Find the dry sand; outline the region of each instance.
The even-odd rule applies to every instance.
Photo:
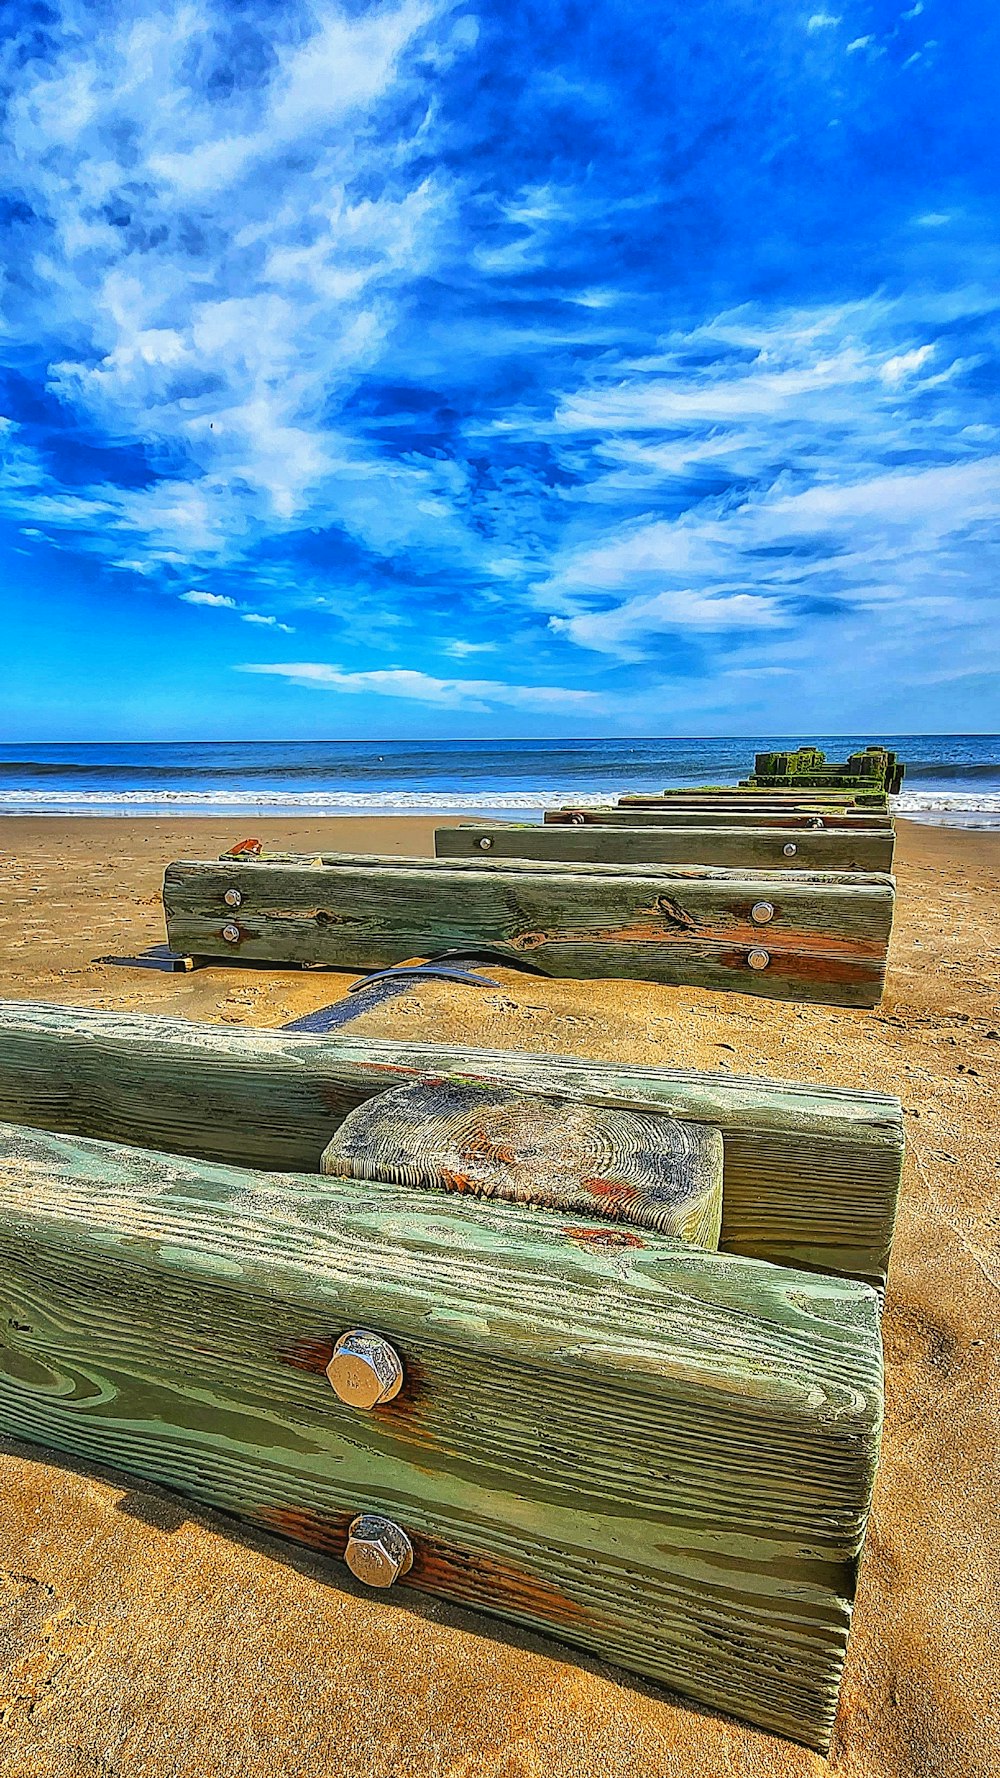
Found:
[[[830,1082],[899,1092],[905,1105],[909,1157],[886,1310],[887,1426],[832,1761],[688,1706],[611,1668],[401,1589],[385,1600],[360,1591],[343,1568],[146,1486],[79,1470],[21,1447],[0,1450],[0,1773],[5,1778],[470,1778],[813,1778],[954,1778],[1000,1771],[1000,1599],[998,1307],[1000,1232],[997,1107],[1000,1101],[999,836],[899,824],[899,900],[887,994],[877,1013],[813,1008],[639,984],[551,983],[501,970],[499,991],[430,984],[358,1020],[350,1029]],[[98,961],[163,941],[158,885],[168,857],[210,857],[242,835],[231,823],[8,819],[0,824],[0,964],[3,994],[267,1026],[337,999],[353,977],[219,968],[177,976]],[[274,847],[406,852],[430,851],[429,820],[262,822],[252,828]]]

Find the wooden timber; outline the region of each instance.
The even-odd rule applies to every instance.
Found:
[[[630,1224],[706,1248],[717,1249],[721,1230],[724,1151],[720,1133],[700,1124],[652,1113],[586,1104],[566,1097],[444,1080],[423,1080],[395,1087],[364,1102],[347,1115],[321,1155],[320,1171],[340,1176],[512,1202],[598,1220]]]
[[[696,793],[684,791],[645,795],[622,795],[617,800],[619,807],[711,808],[756,809],[778,812],[792,809],[821,815],[829,810],[862,813],[870,811],[885,814],[888,810],[888,799],[881,793],[866,795],[783,790],[765,791],[736,789]]]
[[[894,836],[891,828],[800,830],[790,832],[782,828],[645,825],[634,827],[537,823],[451,826],[435,829],[435,852],[438,857],[473,857],[485,849],[494,857],[522,857],[569,862],[656,864],[686,863],[755,870],[761,869],[890,872],[893,860]]]
[[[327,1178],[276,1176],[10,1127],[0,1130],[0,1423],[8,1434],[141,1475],[338,1558],[355,1512],[385,1512],[406,1529],[416,1552],[407,1584],[549,1634],[822,1751],[829,1745],[878,1448],[882,1403],[878,1300],[865,1286],[689,1249],[644,1231],[630,1247],[602,1248],[564,1218]],[[335,1337],[354,1325],[377,1329],[401,1355],[405,1385],[396,1400],[368,1414],[339,1403],[323,1375]]]
[[[658,801],[653,805],[591,806],[570,805],[544,812],[544,823],[572,825],[600,825],[727,826],[810,828],[817,832],[825,830],[868,831],[875,829],[892,830],[893,822],[889,815],[877,810],[867,811],[833,808],[810,812],[792,808],[763,809],[750,805],[691,808]]]
[[[427,1077],[506,1085],[637,1111],[655,1110],[721,1130],[724,1148],[722,1249],[765,1260],[885,1284],[902,1166],[902,1114],[898,1099],[878,1094],[700,1073],[680,1068],[652,1069],[555,1057],[338,1035],[333,1038],[26,1002],[0,1002],[0,1119],[264,1169],[318,1170],[323,1149],[348,1111],[391,1086]]]
[[[526,961],[540,973],[564,977],[637,979],[844,1005],[875,1006],[882,991],[894,901],[893,879],[879,875],[729,872],[703,867],[599,866],[516,860],[390,859],[327,854],[324,867],[262,862],[183,861],[166,867],[163,896],[169,944],[180,954],[365,970],[451,948],[486,949],[501,960]],[[766,926],[754,920],[753,908],[771,907]]]
[[[710,800],[728,800],[737,803],[762,804],[768,802],[784,805],[797,802],[826,804],[830,806],[850,806],[861,794],[867,803],[876,798],[886,803],[886,793],[879,788],[871,789],[864,785],[811,786],[808,782],[791,781],[786,784],[764,785],[747,780],[737,784],[668,786],[657,792],[625,792],[616,800],[620,802],[665,801],[684,803]]]
[[[755,755],[754,773],[740,784],[743,788],[811,786],[829,789],[853,786],[865,791],[873,790],[888,794],[899,794],[906,768],[894,751],[877,744],[854,753],[843,763],[828,762],[823,752],[813,747],[801,747],[794,752],[764,753]]]

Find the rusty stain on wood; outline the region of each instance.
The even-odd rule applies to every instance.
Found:
[[[586,1247],[609,1248],[628,1248],[641,1247],[645,1245],[644,1239],[632,1231],[608,1226],[588,1228],[567,1226],[562,1229],[567,1238],[577,1244]]]

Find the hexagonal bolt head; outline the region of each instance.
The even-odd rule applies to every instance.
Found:
[[[754,949],[749,952],[747,960],[750,968],[757,971],[766,969],[770,962],[770,954],[764,949]]]
[[[235,888],[230,888],[225,893],[224,899],[227,906],[234,908],[239,908],[242,904],[243,897],[240,891]]]
[[[754,904],[751,909],[751,917],[755,923],[763,924],[768,922],[774,917],[774,905],[767,901],[761,901]]]
[[[325,1371],[331,1385],[339,1399],[347,1405],[364,1410],[371,1410],[394,1399],[401,1389],[404,1375],[401,1361],[391,1344],[380,1335],[363,1329],[351,1329],[339,1337]]]
[[[783,846],[783,854],[787,857],[794,857],[797,853],[797,847],[795,843],[789,842]]]
[[[377,1514],[361,1513],[351,1523],[345,1554],[346,1564],[357,1579],[373,1587],[385,1588],[391,1586],[410,1570],[413,1560],[413,1547],[405,1531],[392,1520]]]
[[[488,850],[492,848],[493,842],[491,838],[487,836],[480,839],[478,843],[481,850]]]
[[[227,942],[234,944],[239,942],[241,935],[239,927],[233,924],[227,924],[222,929],[221,937]]]

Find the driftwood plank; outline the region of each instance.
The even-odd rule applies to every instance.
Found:
[[[883,984],[894,899],[892,878],[858,875],[730,872],[701,868],[542,864],[531,860],[431,860],[327,855],[322,869],[293,864],[192,861],[168,865],[163,894],[169,944],[179,953],[362,970],[455,947],[487,948],[501,958],[526,961],[543,974],[577,978],[614,977],[733,990],[764,996],[858,1006],[877,1005]]]
[[[0,1002],[0,1119],[261,1168],[318,1170],[322,1151],[349,1110],[390,1087],[426,1077],[505,1085],[686,1119],[722,1130],[724,1146],[722,1247],[730,1252],[885,1284],[904,1152],[900,1100],[884,1095],[666,1068],[650,1069],[559,1057],[341,1036],[331,1038],[26,1002]]]
[[[893,829],[892,816],[877,810],[845,810],[829,808],[813,813],[795,809],[764,809],[742,806],[706,806],[698,808],[662,803],[651,806],[593,806],[569,805],[544,812],[544,823],[576,825],[616,825],[632,827],[653,824],[668,826],[703,826],[787,828],[796,829],[867,831],[874,829]]]
[[[338,1557],[355,1512],[385,1512],[406,1529],[416,1553],[408,1584],[553,1635],[820,1750],[829,1744],[878,1447],[882,1401],[877,1297],[863,1286],[688,1250],[644,1232],[632,1247],[603,1250],[569,1220],[518,1209],[423,1199],[391,1187],[257,1173],[6,1127],[0,1134],[0,1421],[7,1433],[144,1476]],[[336,1336],[353,1325],[379,1330],[403,1359],[404,1385],[396,1400],[369,1414],[340,1404],[322,1374]]]
[[[894,839],[891,829],[786,831],[781,828],[647,825],[631,827],[593,825],[549,825],[538,823],[452,826],[435,829],[435,853],[440,858],[473,857],[484,851],[495,857],[610,864],[700,864],[749,870],[890,872],[892,868]]]

